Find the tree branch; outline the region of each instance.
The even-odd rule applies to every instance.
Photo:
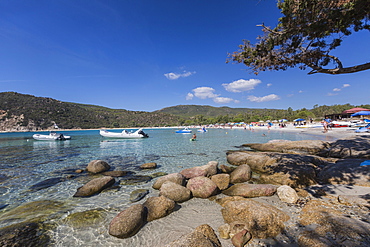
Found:
[[[313,69],[313,70],[308,73],[309,75],[317,73],[332,74],[330,75],[345,74],[354,73],[370,69],[370,62],[369,62],[367,63],[366,63],[359,65],[348,67],[342,68],[344,67],[340,67],[333,69],[325,69],[319,66],[317,66],[313,64],[305,64],[309,67]]]

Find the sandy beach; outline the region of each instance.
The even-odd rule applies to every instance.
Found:
[[[230,239],[222,239],[217,229],[225,223],[221,213],[222,207],[212,199],[204,199],[194,198],[181,204],[181,209],[172,213],[166,217],[150,223],[144,227],[137,235],[137,237],[143,237],[151,235],[155,231],[158,236],[159,242],[147,244],[150,246],[162,246],[177,239],[182,236],[191,232],[198,226],[204,224],[210,225],[215,231],[223,247],[230,247],[234,246]],[[274,238],[262,239],[253,238],[246,246],[250,247],[271,246],[298,246],[297,241],[298,235],[307,229],[301,226],[297,223],[302,209],[301,207],[293,206],[281,201],[276,194],[269,197],[262,197],[252,198],[254,200],[272,205],[289,215],[290,220],[285,223],[285,232]],[[337,198],[341,195],[362,196],[370,194],[370,187],[357,186],[351,185],[339,185],[317,185],[306,188],[306,191],[313,193],[319,190],[326,194],[321,200],[334,204],[340,208],[347,214],[355,214],[350,208],[342,205],[338,205]],[[277,126],[272,127],[268,130],[266,126],[260,127],[254,127],[254,131],[259,131],[267,134],[271,131],[283,131],[308,134],[308,135],[327,136],[329,141],[339,139],[358,136],[370,136],[370,133],[355,133],[356,128],[333,128],[324,133],[322,128],[297,128],[292,125],[288,125],[284,129]],[[170,225],[172,229],[166,229],[165,225]],[[217,195],[218,199],[224,195]],[[369,212],[369,208],[364,210]],[[241,127],[232,127],[235,128],[243,128]],[[157,228],[161,228],[160,232]]]

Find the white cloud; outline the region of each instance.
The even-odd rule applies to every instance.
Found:
[[[186,100],[192,100],[194,96],[194,94],[190,93],[188,93],[186,97]]]
[[[277,95],[275,94],[271,94],[266,96],[261,97],[257,97],[252,95],[250,96],[248,96],[248,100],[252,102],[264,102],[278,100],[281,98]]]
[[[164,77],[165,75],[167,79],[171,80],[175,80],[181,77],[187,77],[192,75],[196,73],[195,71],[193,72],[182,71],[184,72],[182,73],[174,73],[172,72],[164,74]]]
[[[270,83],[268,83],[267,86],[268,87],[272,86],[272,84]]]
[[[243,80],[245,79],[240,79],[238,80],[228,84],[226,83],[222,84],[227,91],[237,93],[245,91],[249,91],[255,88],[255,86],[256,86],[261,83],[261,81],[257,79]]]
[[[299,93],[303,93],[303,91],[301,90],[299,91],[297,92]]]
[[[199,87],[192,90],[193,91],[195,96],[201,99],[212,98],[218,97],[220,95],[214,94],[215,89],[214,89],[210,87]]]
[[[350,84],[342,84],[344,85],[340,88],[334,88],[333,90],[334,92],[338,92],[342,91],[343,88],[350,87]],[[337,95],[339,94],[333,93],[328,93],[328,96],[332,96]]]
[[[233,98],[221,97],[217,97],[213,98],[213,100],[215,103],[219,103],[220,104],[233,102],[235,103],[239,103],[239,101],[237,100],[231,99]]]

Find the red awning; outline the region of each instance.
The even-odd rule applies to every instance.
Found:
[[[344,114],[351,114],[361,111],[370,111],[370,109],[360,108],[351,108],[353,109],[346,110],[341,113]]]

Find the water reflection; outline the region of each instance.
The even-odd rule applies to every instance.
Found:
[[[66,141],[34,141],[33,144],[34,151],[37,151],[45,149],[56,149],[62,145],[63,147],[67,147],[70,145],[70,141],[68,140]]]

